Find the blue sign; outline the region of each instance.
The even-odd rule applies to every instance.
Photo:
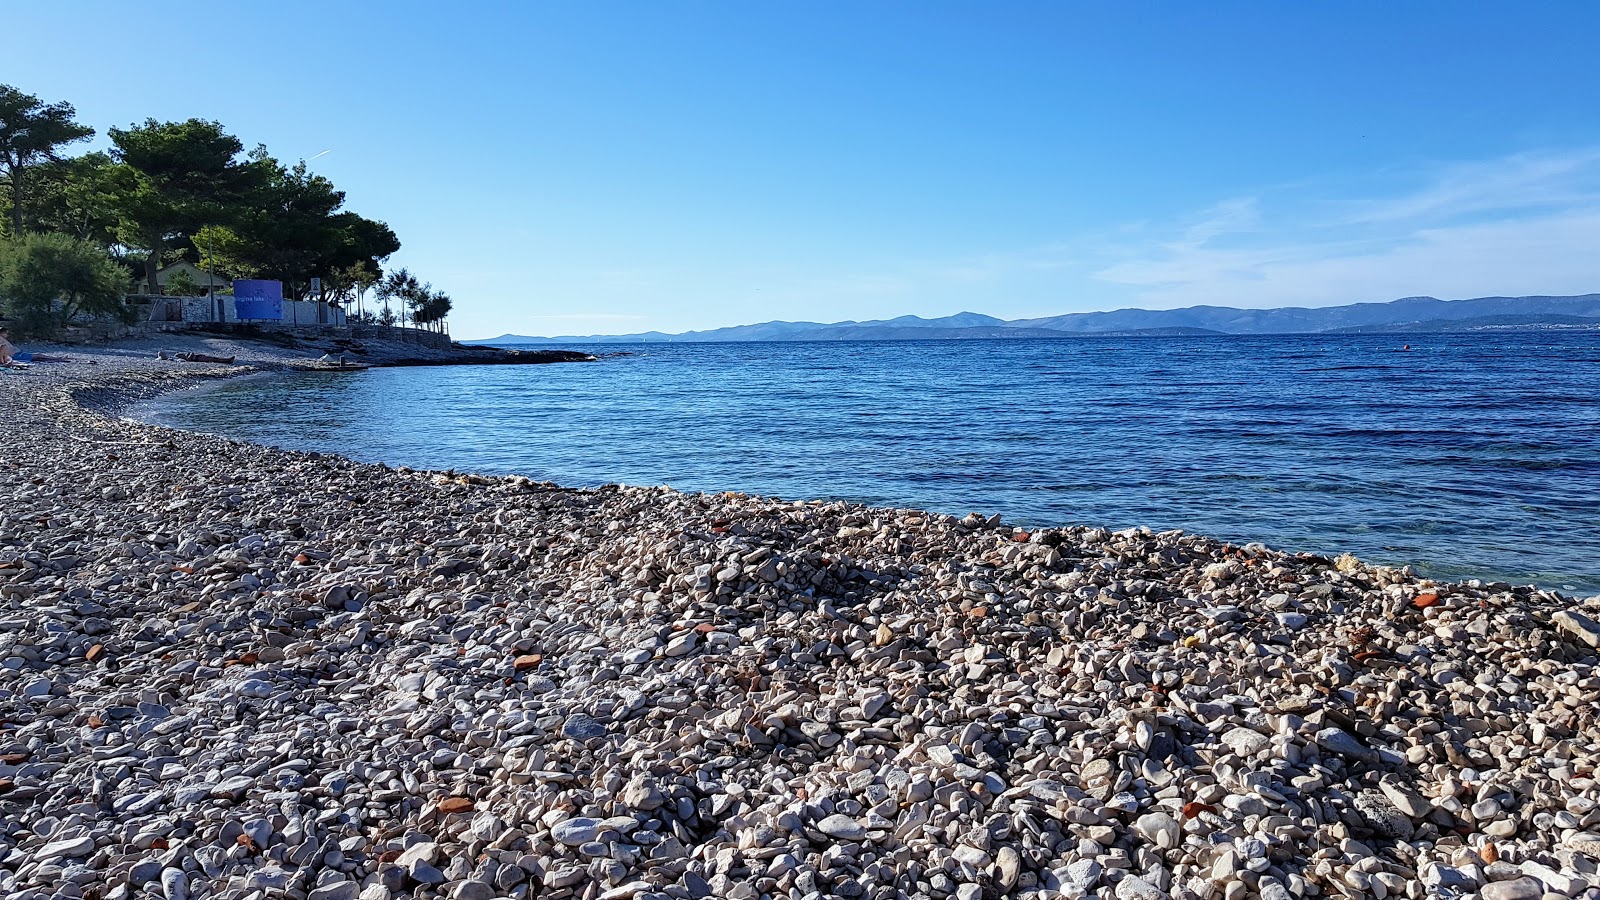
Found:
[[[233,284],[235,303],[235,315],[240,320],[282,320],[282,282],[274,280],[235,280]]]

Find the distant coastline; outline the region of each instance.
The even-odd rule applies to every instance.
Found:
[[[1007,321],[969,311],[932,320],[910,315],[888,320],[828,323],[777,321],[674,334],[655,331],[635,334],[544,337],[513,334],[461,343],[474,345],[511,346],[588,343],[767,341],[919,340],[1049,338],[1093,335],[1113,337],[1137,336],[1390,333],[1415,332],[1430,333],[1527,328],[1600,329],[1600,293],[1575,296],[1486,297],[1460,300],[1412,297],[1381,303],[1363,303],[1321,308],[1242,309],[1218,306],[1200,306],[1169,310],[1129,309]]]

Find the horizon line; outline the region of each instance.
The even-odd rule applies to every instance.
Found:
[[[772,325],[816,326],[821,328],[890,323],[907,318],[927,322],[937,322],[961,316],[979,316],[996,321],[994,327],[1019,327],[1012,324],[1076,316],[1085,316],[1131,312],[1180,312],[1189,310],[1214,309],[1244,312],[1265,312],[1295,310],[1319,310],[1370,305],[1379,306],[1414,300],[1428,300],[1445,303],[1500,299],[1577,299],[1600,296],[1600,291],[1579,294],[1491,294],[1466,297],[1442,298],[1430,295],[1411,295],[1380,301],[1367,300],[1311,306],[1240,307],[1209,303],[1194,304],[1178,307],[1156,308],[1128,306],[1005,319],[985,313],[967,310],[931,318],[912,313],[882,319],[842,320],[832,322],[774,319],[668,332],[657,329],[615,334],[530,335],[507,332],[491,337],[462,338],[466,341],[487,341],[510,337],[550,340],[659,335],[663,337],[679,337],[731,329]],[[534,318],[582,318],[605,319],[643,318],[643,316],[615,314],[570,314],[561,316],[543,316]]]

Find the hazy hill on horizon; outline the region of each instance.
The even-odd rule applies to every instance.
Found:
[[[1486,297],[1457,300],[1418,297],[1317,308],[1292,307],[1249,309],[1207,305],[1168,310],[1126,309],[1011,320],[968,312],[930,319],[908,314],[893,319],[826,323],[776,321],[673,334],[655,331],[635,334],[542,337],[510,334],[462,343],[484,345],[679,342],[1050,338],[1075,335],[1344,333],[1366,331],[1414,331],[1428,332],[1515,327],[1600,327],[1600,293],[1571,296]]]

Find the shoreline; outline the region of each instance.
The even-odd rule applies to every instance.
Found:
[[[240,371],[157,361],[117,348],[66,350],[77,360],[0,376],[0,411],[21,437],[0,458],[0,810],[0,890],[45,898],[67,883],[133,892],[153,881],[167,896],[381,898],[808,896],[1271,898],[1477,893],[1489,900],[1600,895],[1599,673],[1600,604],[1533,588],[1427,581],[1390,569],[1179,534],[1073,526],[1020,533],[999,522],[856,505],[615,486],[574,490],[517,478],[420,471],[271,448],[114,417],[138,400]],[[289,368],[264,350],[248,366]]]
[[[126,407],[203,384],[233,378],[319,370],[315,361],[322,352],[340,352],[317,343],[296,340],[278,341],[195,332],[82,344],[44,344],[41,352],[54,356],[79,357],[94,366],[121,363],[116,386],[88,382],[75,390],[71,397],[91,412],[119,416]],[[401,341],[367,340],[362,353],[349,352],[350,360],[374,368],[403,368],[460,365],[537,365],[599,361],[588,352],[551,349],[532,351],[502,348],[455,345],[449,350],[436,350]],[[233,364],[192,363],[150,360],[158,350],[201,353],[234,358]],[[44,363],[23,373],[0,372],[0,376],[49,374],[62,364]]]

